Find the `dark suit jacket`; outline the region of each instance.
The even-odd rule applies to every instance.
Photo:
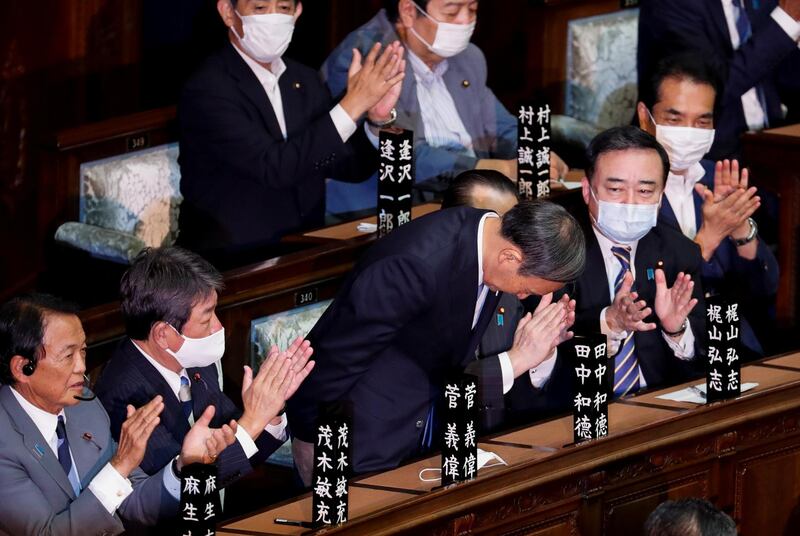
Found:
[[[441,397],[444,375],[453,369],[462,370],[474,355],[482,332],[498,298],[490,291],[475,331],[471,329],[478,288],[477,230],[484,212],[467,206],[435,212],[401,227],[379,241],[367,252],[342,286],[336,298],[307,337],[314,348],[315,369],[288,403],[287,410],[294,434],[303,441],[312,441],[318,402],[350,400],[354,408],[354,471],[363,472],[394,467],[417,452],[429,407]]]
[[[275,246],[285,234],[323,224],[325,177],[333,177],[343,180],[365,180],[377,169],[377,153],[360,126],[347,143],[343,143],[329,115],[334,103],[316,71],[285,58],[286,70],[279,79],[288,138],[283,137],[268,97],[256,76],[233,47],[229,44],[208,60],[186,85],[179,103],[181,188],[184,198],[180,215],[181,243],[216,260],[226,255]]]
[[[95,391],[110,416],[112,433],[115,438],[119,437],[121,426],[126,417],[126,407],[128,403],[140,408],[159,394],[163,397],[165,406],[160,416],[161,421],[152,434],[140,467],[148,474],[153,474],[179,454],[183,439],[190,429],[188,421],[184,416],[181,403],[162,376],[137,349],[131,340],[126,338],[118,347],[96,384]],[[215,405],[216,411],[210,426],[217,427],[241,416],[241,412],[225,394],[220,391],[216,367],[212,365],[204,368],[192,368],[187,370],[191,385],[194,417],[198,418],[209,405]],[[238,441],[224,450],[217,460],[220,487],[224,487],[252,470],[252,464],[262,462],[280,446],[281,442],[264,431],[255,442],[260,451],[249,461]]]
[[[752,326],[770,322],[775,316],[771,314],[778,287],[779,269],[777,259],[763,240],[759,240],[756,259],[748,261],[739,255],[735,246],[731,241],[726,239],[719,246],[709,262],[702,262],[702,276],[704,292],[714,295],[721,295],[738,302],[743,313],[741,325],[741,338],[745,361],[763,357],[764,351]],[[668,199],[664,196],[658,221],[680,232],[680,226]],[[710,188],[713,187],[714,161],[704,160],[702,163],[706,173],[700,182]],[[697,192],[693,192],[697,230],[702,224],[702,199]]]
[[[572,388],[572,377],[571,372],[564,358],[558,356],[552,373],[548,381],[538,389],[532,385],[528,372],[515,379],[512,389],[504,395],[501,369],[498,354],[508,350],[512,347],[517,325],[526,312],[526,306],[535,308],[535,303],[523,304],[515,295],[503,293],[495,308],[479,345],[479,358],[471,362],[467,367],[467,373],[478,375],[481,423],[481,433],[485,434],[507,427],[533,422],[570,409]],[[497,316],[501,307],[504,311],[502,325],[499,324]]]
[[[687,362],[676,357],[662,336],[660,324],[654,312],[644,322],[655,322],[658,326],[655,330],[635,333],[634,337],[640,366],[648,388],[671,385],[701,374],[706,343],[705,306],[701,276],[702,259],[698,246],[673,228],[663,225],[658,225],[639,241],[634,261],[636,272],[635,289],[641,299],[654,308],[656,289],[655,280],[648,277],[648,269],[655,271],[658,262],[662,260],[668,286],[673,284],[679,272],[690,274],[694,282],[693,297],[698,299],[698,303],[688,317],[695,337],[695,359]],[[586,269],[576,282],[573,296],[577,302],[575,324],[572,330],[578,335],[600,333],[600,312],[611,303],[608,280],[601,250],[594,232],[587,226],[585,230],[587,241]],[[568,342],[559,347],[559,353],[563,351]],[[612,374],[608,378],[613,381]]]
[[[715,118],[716,136],[710,155],[712,159],[729,158],[739,153],[739,135],[748,130],[740,97],[758,83],[764,90],[770,126],[777,126],[782,122],[781,99],[792,109],[796,106],[800,89],[800,52],[796,44],[769,15],[777,4],[777,0],[744,0],[752,27],[752,38],[734,52],[720,0],[642,0],[640,10],[638,56],[638,78],[641,84],[648,84],[659,59],[683,50],[691,51],[705,58],[718,69],[725,81],[724,93],[717,98],[718,112]]]
[[[71,453],[84,491],[76,496],[68,478],[55,455],[32,420],[20,405],[8,386],[0,386],[0,508],[0,535],[50,534],[67,536],[102,535],[120,534],[124,528],[120,516],[126,520],[126,528],[131,529],[128,519],[143,525],[152,525],[175,517],[178,512],[178,503],[163,486],[163,471],[172,469],[162,466],[149,477],[138,468],[128,476],[134,489],[114,514],[110,514],[93,493],[86,489],[94,478],[112,458],[117,447],[109,432],[109,417],[98,401],[82,402],[64,409],[66,417],[66,431]]]

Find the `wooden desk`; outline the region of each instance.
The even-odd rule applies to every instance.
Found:
[[[753,184],[776,194],[779,200],[777,237],[778,247],[778,260],[781,272],[777,300],[777,318],[782,327],[793,327],[797,324],[798,304],[798,231],[800,231],[800,124],[768,130],[758,133],[748,133],[743,136],[743,161],[750,169]]]
[[[325,532],[337,534],[410,534],[465,535],[478,534],[575,535],[639,535],[645,517],[664,499],[690,496],[707,497],[735,518],[742,535],[788,535],[800,525],[800,352],[747,366],[742,373],[743,382],[758,381],[759,386],[736,400],[704,406],[664,401],[654,397],[677,388],[646,394],[610,405],[611,435],[604,439],[572,446],[572,417],[559,418],[538,425],[485,439],[479,445],[502,456],[511,466],[483,469],[476,480],[440,490],[418,479],[419,469],[439,466],[438,456],[418,461],[391,471],[362,478],[351,486],[351,523]],[[311,520],[311,498],[306,496],[224,524],[217,532],[222,536],[244,535],[301,534],[306,530],[273,524],[274,517]]]
[[[304,233],[301,237],[313,241],[324,242],[350,239],[375,233],[366,233],[358,230],[359,223],[377,224],[377,216],[371,216],[360,219]],[[429,203],[412,207],[412,220],[440,209],[440,203]]]

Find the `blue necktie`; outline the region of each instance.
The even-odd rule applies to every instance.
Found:
[[[635,347],[634,332],[632,331],[624,341],[614,359],[614,385],[613,392],[615,397],[624,396],[639,389],[639,365]],[[622,266],[615,280],[615,296],[621,287],[626,273],[631,270],[630,249],[621,247],[612,247],[612,252]]]
[[[72,461],[69,446],[69,442],[66,434],[64,418],[59,414],[56,429],[57,441],[57,453],[59,462],[61,466],[68,478],[76,495],[79,495],[81,490],[79,482],[77,480],[77,474],[73,474],[72,466]]]
[[[744,45],[752,36],[752,29],[743,0],[732,0],[736,22],[736,28],[739,35],[740,47]],[[768,113],[765,95],[763,89],[760,85],[755,85],[756,93],[764,113],[764,128],[768,127]]]
[[[189,380],[186,376],[181,376],[180,379],[181,386],[179,390],[179,398],[181,402],[184,415],[188,421],[193,411],[193,407]]]

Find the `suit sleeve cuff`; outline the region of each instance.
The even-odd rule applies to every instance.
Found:
[[[662,336],[677,358],[688,361],[693,359],[695,355],[695,347],[694,349],[695,338],[693,333],[691,324],[689,323],[686,330],[678,341],[674,340],[662,331]]]
[[[780,7],[777,7],[771,12],[771,16],[775,22],[779,25],[790,38],[797,42],[800,38],[800,23],[793,18],[784,10]]]
[[[341,138],[343,143],[346,143],[352,135],[356,132],[357,126],[356,124],[343,108],[338,103],[330,112],[330,117],[333,122],[335,127]]]
[[[129,480],[121,476],[119,472],[109,463],[104,466],[92,480],[88,488],[94,495],[111,516],[114,514],[124,500],[132,493],[133,489]]]
[[[248,459],[255,455],[259,451],[254,441],[247,432],[242,426],[238,426],[235,435],[236,438],[243,450],[245,455]]]
[[[507,352],[498,353],[498,358],[501,370],[503,386],[503,394],[507,394],[513,386],[515,378],[514,379],[513,368],[510,357]]]
[[[275,425],[269,424],[265,427],[265,431],[273,437],[279,441],[284,442],[288,439],[287,429],[287,418],[285,413],[280,416],[281,420],[279,424]]]
[[[180,500],[180,491],[181,481],[173,470],[174,458],[163,472],[162,482],[164,487],[171,496],[178,501]]]
[[[535,368],[531,369],[529,372],[530,380],[533,387],[540,390],[547,382],[551,376],[556,363],[557,355],[557,349],[555,349],[550,357],[541,363]]]

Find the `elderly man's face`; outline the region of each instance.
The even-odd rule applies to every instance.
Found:
[[[229,28],[233,26],[238,36],[244,36],[243,25],[240,17],[235,13],[237,12],[242,16],[270,14],[284,14],[293,15],[297,17],[302,13],[302,4],[293,0],[238,0],[234,3],[229,0],[218,0],[217,5],[218,12],[225,25]]]
[[[429,0],[425,10],[430,17],[427,17],[416,8],[411,0],[400,0],[400,21],[408,28],[413,27],[427,43],[433,43],[435,39],[438,25],[431,18],[438,22],[466,25],[477,21],[478,0]]]
[[[77,316],[64,314],[46,313],[44,318],[45,326],[43,339],[44,355],[37,363],[33,375],[18,377],[18,390],[32,403],[47,412],[57,414],[65,407],[74,405],[80,402],[73,397],[82,393],[84,382],[86,347],[86,338],[81,322]]]
[[[661,159],[655,150],[647,149],[628,149],[608,152],[599,156],[596,163],[594,174],[591,181],[585,177],[582,182],[583,197],[593,218],[598,219],[598,200],[616,203],[635,204],[655,204],[659,203],[664,186],[663,168]]]

